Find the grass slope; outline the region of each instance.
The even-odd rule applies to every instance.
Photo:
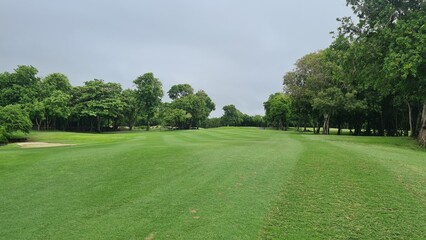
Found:
[[[7,239],[270,239],[426,239],[426,152],[417,148],[410,139],[398,138],[320,136],[244,128],[222,128],[196,131],[144,132],[105,134],[89,134],[46,132],[33,133],[30,138],[35,141],[42,141],[79,144],[75,146],[41,149],[20,149],[15,144],[0,148],[0,239]]]

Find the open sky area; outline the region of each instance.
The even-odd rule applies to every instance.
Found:
[[[277,0],[256,1],[239,0],[227,1],[223,0],[209,1],[183,0],[177,1],[155,0],[128,0],[118,1],[84,0],[64,1],[42,0],[38,1],[18,0],[1,0],[0,5],[0,26],[2,33],[0,40],[0,72],[11,71],[18,65],[34,65],[40,72],[39,76],[45,76],[50,73],[60,72],[68,76],[74,87],[95,78],[107,81],[121,83],[124,89],[132,87],[134,79],[146,72],[153,72],[163,83],[164,92],[168,91],[172,85],[180,83],[189,83],[197,90],[202,89],[206,91],[216,104],[216,110],[211,116],[221,116],[223,105],[233,104],[244,113],[252,115],[265,113],[262,104],[269,95],[282,89],[282,77],[285,72],[292,70],[294,64],[297,59],[310,52],[325,48],[332,42],[332,36],[328,33],[335,30],[339,24],[335,18],[351,15],[351,11],[345,0],[303,1]]]

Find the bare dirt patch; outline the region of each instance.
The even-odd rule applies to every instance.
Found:
[[[153,240],[155,236],[156,233],[151,233],[144,239],[147,240]]]
[[[38,142],[21,142],[23,143],[18,143],[16,144],[23,148],[41,148],[54,147],[69,146],[73,146],[76,144],[66,144],[56,143]]]

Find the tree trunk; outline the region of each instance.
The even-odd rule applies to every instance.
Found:
[[[418,137],[421,127],[420,123],[421,124],[422,111],[421,113],[420,110],[418,110],[416,120],[416,124],[414,126],[414,132],[413,137]]]
[[[372,133],[371,128],[371,124],[369,120],[368,119],[365,133],[366,136],[371,136],[371,131]]]
[[[101,117],[99,116],[97,116],[97,132],[99,132],[100,134],[101,130]]]
[[[407,135],[411,136],[413,135],[413,131],[412,118],[412,109],[410,104],[407,100],[406,104],[407,102],[408,109],[409,125],[409,134]]]
[[[317,123],[318,123],[318,126],[316,130],[316,134],[319,134],[320,132],[321,125],[321,121],[319,119]]]
[[[323,130],[323,134],[326,135],[330,134],[329,133],[329,121],[330,117],[328,113],[325,113],[324,116]]]
[[[151,121],[147,120],[147,124],[146,131],[149,131],[150,129],[150,122]]]
[[[93,118],[90,118],[90,132],[93,132]],[[84,125],[83,124],[83,126],[84,126]]]
[[[384,125],[383,112],[381,112],[380,115],[380,122],[378,130],[378,135],[380,136],[384,136],[385,134],[384,127],[385,129]]]
[[[421,126],[418,138],[419,144],[424,147],[426,147],[426,99],[425,102],[423,104],[423,108],[421,120]]]
[[[341,122],[339,118],[338,123],[338,133],[336,134],[341,135],[342,129]]]
[[[136,121],[136,117],[134,118],[133,119],[129,121],[129,131],[132,131],[134,126],[135,126],[137,119]]]
[[[40,131],[42,122],[41,120],[39,121],[36,117],[35,122],[36,120],[37,130]]]
[[[45,125],[45,130],[48,130],[49,128],[49,123],[50,125],[49,121],[50,121],[48,116],[46,116]]]

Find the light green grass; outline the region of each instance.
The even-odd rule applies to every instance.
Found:
[[[140,132],[126,132],[106,134],[91,134],[52,132],[37,132],[30,135],[30,140],[78,144],[74,146],[43,149],[22,149],[13,144],[0,148],[0,239],[144,239],[149,236],[160,239],[426,239],[426,152],[415,145],[414,141],[407,138],[324,136],[247,128],[221,128],[194,131]]]

